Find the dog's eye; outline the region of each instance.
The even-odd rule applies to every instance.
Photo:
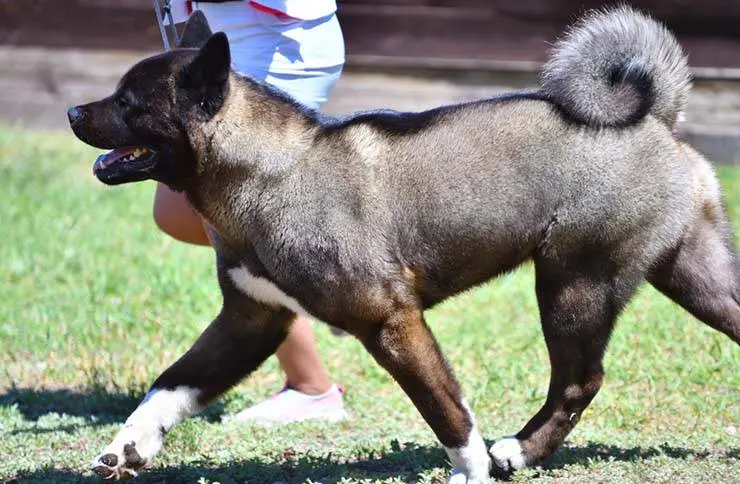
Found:
[[[126,95],[121,94],[116,97],[116,102],[120,108],[130,108],[134,107],[132,102],[130,100]]]

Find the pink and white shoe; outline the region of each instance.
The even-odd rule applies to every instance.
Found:
[[[343,399],[344,390],[335,383],[326,393],[318,395],[309,395],[287,387],[287,386],[264,401],[237,413],[227,420],[251,422],[266,426],[279,425],[313,419],[334,422],[346,419],[348,415],[344,408]]]

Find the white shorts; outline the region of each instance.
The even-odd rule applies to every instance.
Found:
[[[335,13],[312,21],[282,17],[259,10],[242,1],[221,3],[193,2],[193,7],[202,11],[205,15],[213,32],[225,32],[229,40],[233,66],[236,71],[276,86],[304,105],[317,109],[326,101],[343,68],[345,56],[343,35]]]

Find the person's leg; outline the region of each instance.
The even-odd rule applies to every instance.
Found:
[[[312,329],[310,320],[302,316],[298,316],[291,328],[289,336],[277,350],[276,355],[286,376],[286,385],[290,388],[309,395],[316,395],[323,394],[330,390],[332,384],[324,367],[317,349],[315,337]]]
[[[231,44],[233,67],[238,71],[275,85],[309,107],[317,109],[323,104],[341,72],[344,61],[344,45],[341,30],[335,16],[308,22],[279,20],[266,13],[254,11],[243,2],[229,2],[217,4],[196,4],[206,16],[212,30],[226,32]],[[275,423],[314,418],[337,420],[345,417],[341,389],[332,384],[318,353],[310,321],[299,315],[276,354],[286,377],[286,387],[270,399],[236,414],[236,419]],[[203,223],[182,194],[174,192],[160,184],[157,188],[154,207],[154,219],[160,229],[177,240],[198,245],[210,245]]]
[[[292,326],[285,341],[279,348],[276,354],[286,375],[286,382],[289,387],[306,394],[313,395],[323,394],[331,388],[331,383],[318,353],[310,321],[303,317],[298,317]],[[153,212],[153,217],[159,229],[177,240],[192,244],[208,246],[210,242],[203,225],[203,221],[193,209],[182,193],[172,191],[166,185],[158,184],[156,189]]]
[[[310,320],[299,315],[292,325],[288,336],[277,350],[276,355],[286,376],[286,383],[283,389],[268,399],[247,408],[227,419],[252,422],[267,425],[281,424],[310,419],[320,419],[328,421],[338,421],[347,417],[343,402],[343,389],[330,381],[318,352]]]
[[[157,226],[161,231],[179,241],[197,245],[210,246],[210,241],[205,230],[202,219],[191,206],[182,192],[175,192],[162,183],[157,183],[153,208],[153,217]]]

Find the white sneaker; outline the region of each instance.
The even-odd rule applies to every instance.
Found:
[[[312,419],[334,422],[346,419],[348,415],[344,408],[343,401],[344,390],[334,383],[326,393],[318,395],[309,395],[287,387],[276,393],[264,401],[246,409],[228,418],[230,420],[255,423],[268,426],[279,425]]]

